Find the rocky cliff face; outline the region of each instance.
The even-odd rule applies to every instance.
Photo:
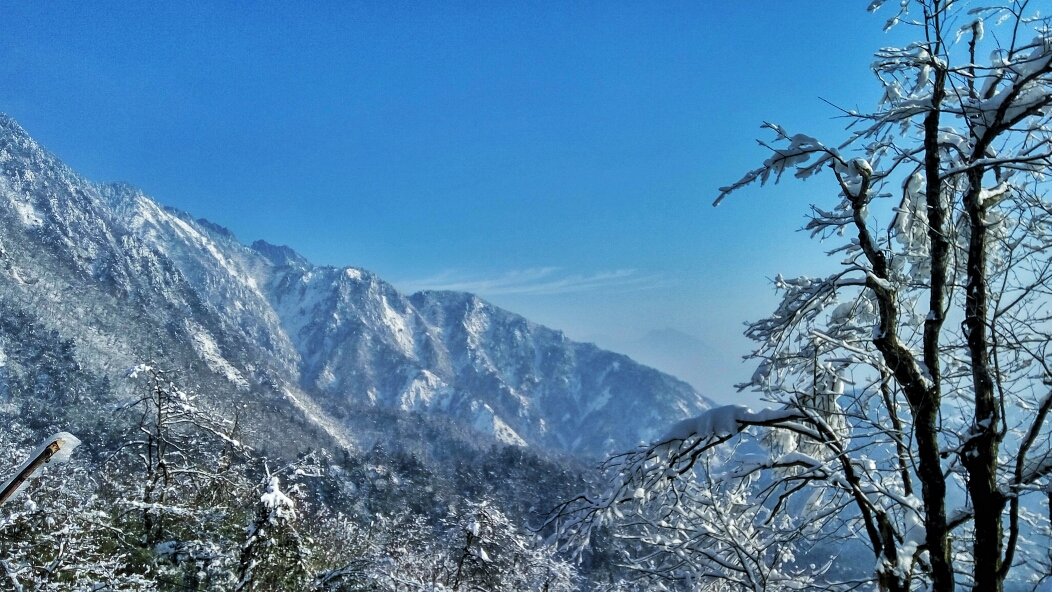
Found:
[[[367,405],[450,415],[508,445],[548,447],[595,457],[656,437],[670,423],[711,405],[687,384],[614,353],[568,340],[563,334],[493,306],[469,293],[423,292],[406,296],[371,272],[356,268],[316,267],[291,249],[258,241],[249,248],[224,228],[157,204],[134,188],[122,185],[99,185],[83,179],[43,150],[12,120],[0,115],[0,297],[8,308],[32,313],[75,346],[86,368],[118,385],[121,372],[148,358],[191,373],[201,388],[261,412],[272,422],[295,421],[290,437],[323,437],[353,447],[354,435],[342,419],[348,409]]]

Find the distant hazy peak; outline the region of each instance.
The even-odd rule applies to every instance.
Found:
[[[684,347],[706,347],[707,345],[704,341],[687,333],[670,327],[665,327],[667,328],[651,330],[642,337],[634,341],[642,344],[661,343],[673,344]]]
[[[252,243],[251,248],[271,262],[274,266],[281,267],[312,268],[313,264],[290,247],[285,245],[274,245],[261,239]]]

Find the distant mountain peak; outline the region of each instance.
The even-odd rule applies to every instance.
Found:
[[[692,335],[671,327],[667,327],[660,329],[655,329],[648,332],[642,337],[634,341],[641,344],[666,343],[675,344],[682,347],[705,347],[706,345],[704,341]]]
[[[488,308],[497,308],[474,293],[445,290],[421,290],[410,296],[411,299],[422,302],[430,301],[435,302],[440,302],[446,305],[458,305]],[[515,314],[508,311],[502,311],[511,314]]]
[[[227,238],[236,240],[235,234],[228,228],[210,221],[202,217],[195,220],[199,225]]]
[[[284,245],[274,245],[264,240],[260,239],[252,243],[251,248],[271,262],[274,266],[281,267],[309,268],[313,266],[307,259],[288,246]]]

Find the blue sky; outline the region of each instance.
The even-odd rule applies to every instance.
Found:
[[[646,360],[680,374],[718,401],[735,401],[731,384],[751,375],[741,321],[767,315],[775,303],[768,277],[817,273],[828,267],[818,246],[799,233],[809,203],[832,200],[829,178],[740,193],[715,210],[710,205],[718,190],[766,157],[754,141],[764,120],[834,140],[844,137],[836,111],[820,99],[851,108],[871,109],[881,92],[867,67],[876,48],[899,41],[881,31],[887,15],[865,13],[866,2],[780,0],[740,2],[130,2],[2,2],[5,27],[0,36],[0,110],[15,118],[41,143],[91,180],[130,182],[158,200],[231,228],[246,244],[258,238],[292,246],[316,263],[365,267],[407,290],[444,287],[478,292],[491,301],[578,338],[647,358],[647,343],[673,329],[691,338],[676,342],[694,353]]]

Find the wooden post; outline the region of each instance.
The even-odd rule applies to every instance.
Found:
[[[43,464],[50,462],[51,459],[62,447],[64,440],[60,438],[54,438],[50,443],[46,445],[40,453],[30,462],[13,478],[9,481],[3,491],[0,491],[0,504],[2,504],[30,478]]]

